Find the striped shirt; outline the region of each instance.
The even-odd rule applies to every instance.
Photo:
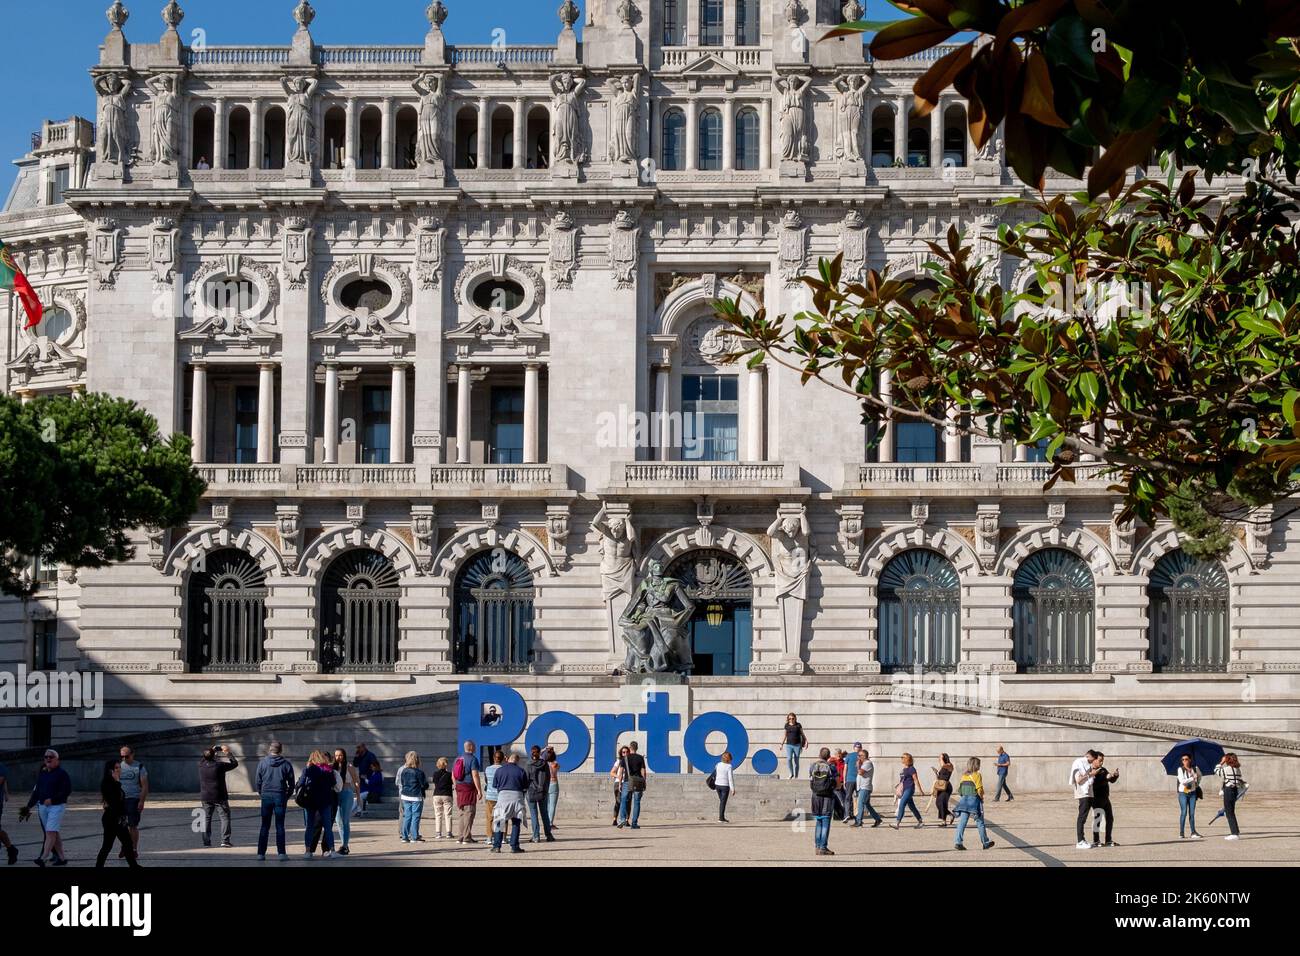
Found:
[[[1239,788],[1243,782],[1240,768],[1221,763],[1215,769],[1215,773],[1223,778],[1224,787],[1230,787]]]

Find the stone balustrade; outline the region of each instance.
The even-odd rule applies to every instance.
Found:
[[[971,463],[852,463],[846,466],[845,474],[851,489],[870,491],[877,488],[895,495],[900,487],[920,488],[928,491],[946,491],[964,494],[997,493],[1040,494],[1052,473],[1053,465],[1040,462]],[[1078,489],[1104,493],[1112,481],[1105,474],[1108,466],[1101,463],[1088,463],[1075,466],[1073,484],[1063,479],[1054,488],[1055,492]]]
[[[610,491],[624,490],[661,495],[678,493],[699,494],[702,490],[712,495],[746,495],[761,494],[771,490],[798,490],[800,485],[800,470],[796,462],[713,462],[662,461],[658,462],[617,462],[612,465]]]
[[[555,494],[568,491],[567,467],[558,464],[512,465],[259,465],[202,464],[195,467],[208,486],[208,497],[264,497],[305,495],[342,489],[367,497],[427,495],[472,496],[482,491]]]

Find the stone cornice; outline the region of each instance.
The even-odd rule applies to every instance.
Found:
[[[68,206],[79,213],[110,208],[138,208],[182,210],[191,204],[196,194],[189,188],[162,188],[129,185],[121,188],[110,189],[100,188],[89,188],[67,191],[64,195]]]

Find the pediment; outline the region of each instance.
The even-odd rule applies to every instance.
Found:
[[[738,76],[740,72],[736,67],[715,54],[708,53],[683,67],[679,74],[683,75]]]
[[[32,341],[11,361],[6,364],[9,369],[28,369],[39,372],[67,368],[74,368],[84,365],[83,358],[48,338],[42,337]]]

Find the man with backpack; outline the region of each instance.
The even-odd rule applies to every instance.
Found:
[[[268,749],[268,754],[258,765],[255,776],[254,787],[261,799],[261,823],[258,841],[258,861],[265,861],[272,817],[275,821],[277,850],[281,862],[287,861],[285,825],[285,815],[289,798],[294,789],[295,776],[292,764],[282,756],[282,744],[273,740]]]
[[[464,741],[464,751],[456,760],[453,766],[452,775],[455,786],[457,806],[459,810],[458,827],[458,844],[477,843],[472,834],[477,804],[483,797],[482,776],[482,768],[475,754],[476,748],[472,741]]]
[[[815,821],[815,855],[824,856],[835,855],[828,847],[832,816],[835,811],[837,803],[837,791],[839,784],[836,767],[831,761],[831,750],[823,747],[820,751],[818,760],[813,763],[810,770],[812,798],[811,811]]]

